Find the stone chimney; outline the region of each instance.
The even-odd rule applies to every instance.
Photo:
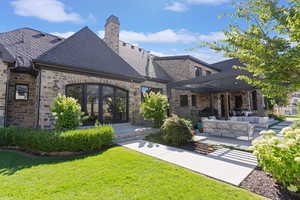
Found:
[[[119,41],[120,23],[118,17],[112,15],[106,20],[105,29],[105,33],[104,40],[109,47],[118,54],[119,54]]]

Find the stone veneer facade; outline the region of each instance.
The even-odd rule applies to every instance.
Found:
[[[26,127],[30,128],[35,127],[36,123],[37,115],[37,90],[38,86],[36,77],[30,74],[23,73],[19,73],[9,72],[9,92],[7,106],[7,124],[11,126],[15,126]],[[28,100],[15,100],[15,88],[16,84],[23,84],[28,85],[29,91]]]
[[[7,79],[8,65],[5,63],[0,59],[0,127],[5,125],[5,113],[6,101]]]
[[[40,73],[41,78],[39,114],[39,128],[53,128],[53,118],[50,111],[51,106],[55,97],[59,94],[65,94],[65,90],[66,86],[70,84],[83,83],[90,83],[105,84],[115,86],[127,90],[129,95],[129,121],[134,124],[142,122],[142,117],[139,113],[140,106],[141,100],[141,86],[155,87],[164,89],[163,90],[166,94],[166,88],[165,84],[150,81],[146,81],[141,83],[117,80],[94,76],[93,75],[77,74],[69,72],[64,72],[42,69]]]

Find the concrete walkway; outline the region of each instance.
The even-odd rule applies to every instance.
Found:
[[[257,165],[256,157],[249,153],[241,151],[226,149],[227,148],[220,149],[208,155],[203,155],[189,151],[177,148],[167,146],[142,140],[136,140],[119,144],[125,147],[150,156],[166,161],[202,174],[237,186],[248,176]]]

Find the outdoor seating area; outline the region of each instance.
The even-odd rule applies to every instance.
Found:
[[[230,121],[210,119],[205,119],[202,121],[203,125],[204,134],[214,136],[229,137],[233,137],[237,139],[242,139],[240,140],[246,139],[248,140],[253,139],[254,135],[254,125],[248,122],[242,121]]]
[[[246,117],[240,116],[234,116],[230,118],[231,121],[246,122],[248,122],[254,125],[255,127],[260,128],[268,128],[268,125],[269,117],[264,117],[250,116]]]

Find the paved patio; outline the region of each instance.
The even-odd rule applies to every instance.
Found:
[[[257,165],[256,157],[249,153],[241,151],[227,149],[225,148],[220,149],[208,155],[203,155],[189,151],[173,147],[163,145],[142,140],[136,140],[119,144],[125,147],[136,151],[177,165],[205,175],[237,186],[248,176]]]
[[[256,140],[260,138],[259,132],[265,129],[257,129],[254,135],[254,139],[251,141],[246,140],[248,139],[238,139],[226,137],[211,136],[201,133],[197,132],[193,139],[194,141],[198,141],[204,143],[210,144],[221,145],[236,147],[238,148],[247,150],[253,144],[251,144],[253,140]],[[274,126],[267,130],[272,130],[276,132],[277,134],[285,127],[287,127],[291,125],[293,121],[296,121],[294,119],[292,120],[287,119],[287,120],[280,123],[275,126]]]

